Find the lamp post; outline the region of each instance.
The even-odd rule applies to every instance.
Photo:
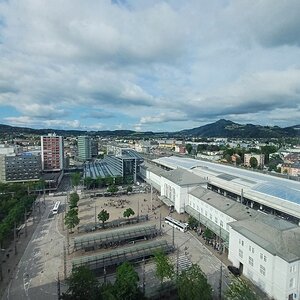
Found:
[[[0,257],[0,281],[3,281],[3,277],[2,264],[2,259],[1,254]],[[0,247],[0,254],[3,252],[5,252],[6,249],[1,249]]]

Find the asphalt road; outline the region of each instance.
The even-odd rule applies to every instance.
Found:
[[[198,264],[206,275],[209,282],[213,289],[214,299],[217,299],[219,295],[220,280],[221,274],[221,264],[222,266],[222,294],[223,296],[233,277],[229,272],[226,266],[208,249],[194,236],[189,232],[181,232],[178,230],[174,230],[174,242],[175,246],[179,248],[179,257],[185,256],[191,263]],[[172,240],[173,230],[171,226],[164,224],[164,230],[165,234],[169,236],[170,240]],[[174,261],[176,261],[177,254],[172,254]]]
[[[59,200],[64,201],[62,196],[60,200],[56,197],[45,200],[46,209],[20,261],[16,270],[12,275],[12,278],[7,289],[6,290],[2,299],[5,300],[25,300],[23,299],[38,300],[57,299],[57,285],[58,271],[62,276],[63,264],[63,246],[64,238],[58,231],[57,227],[59,215],[54,216],[50,213],[53,206],[53,201]]]

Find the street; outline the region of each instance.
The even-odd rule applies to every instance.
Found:
[[[62,279],[63,273],[63,247],[64,237],[59,232],[57,228],[57,219],[61,215],[52,216],[51,211],[53,204],[52,198],[46,198],[45,204],[46,208],[40,221],[20,261],[16,270],[11,275],[11,280],[8,287],[4,293],[3,300],[19,300],[23,299],[40,300],[55,299],[57,296],[57,285],[58,271]],[[55,197],[55,201],[59,200],[64,202],[64,197]]]

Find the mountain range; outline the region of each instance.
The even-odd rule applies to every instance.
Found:
[[[220,119],[219,121],[191,129],[187,129],[176,132],[161,132],[157,133],[149,131],[150,132],[138,132],[130,130],[119,130],[111,131],[107,130],[103,131],[93,131],[69,130],[47,129],[35,129],[23,127],[18,127],[0,124],[0,137],[6,136],[29,135],[27,134],[40,135],[44,135],[55,132],[57,135],[68,136],[72,135],[76,136],[81,135],[96,135],[106,137],[110,136],[113,137],[150,137],[150,136],[157,137],[215,137],[242,138],[271,138],[294,137],[300,137],[300,125],[291,126],[282,128],[278,126],[265,126],[249,124],[239,124],[228,120]]]

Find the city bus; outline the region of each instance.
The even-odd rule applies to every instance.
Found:
[[[59,212],[60,202],[61,201],[56,201],[56,202],[52,210],[53,215],[54,214],[57,214]]]
[[[172,217],[167,216],[166,218],[165,216],[165,223],[166,223],[175,228],[183,232],[186,232],[188,228],[188,224],[187,223],[183,223],[177,220],[172,218]]]

